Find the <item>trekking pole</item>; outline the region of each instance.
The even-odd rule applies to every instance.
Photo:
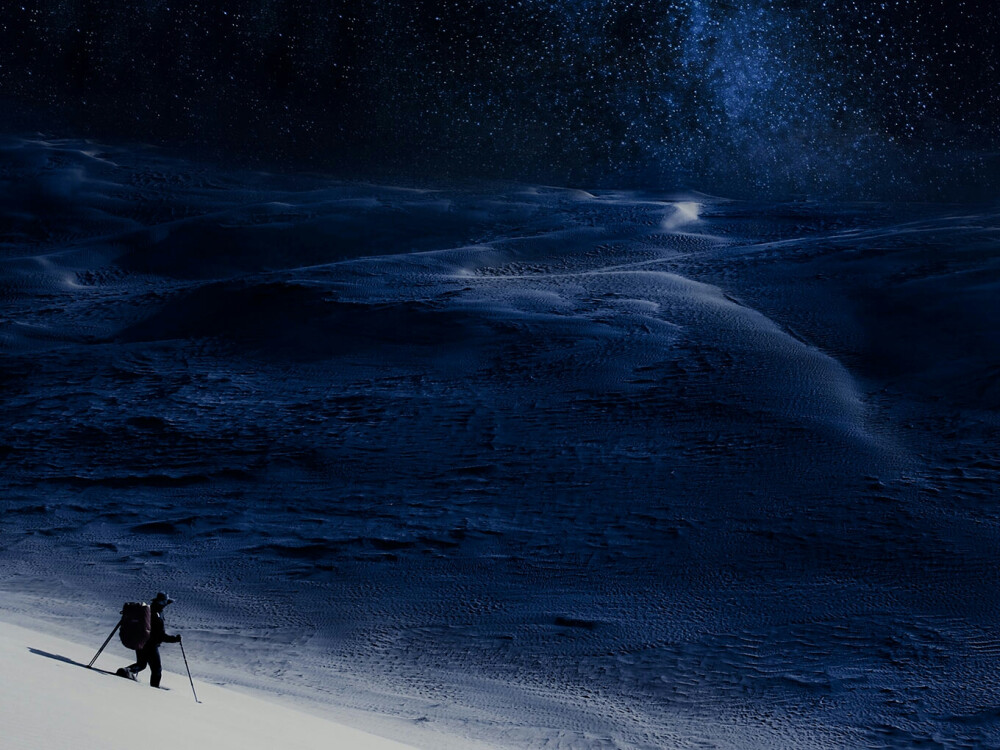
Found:
[[[182,654],[189,678],[196,703],[201,703],[197,696],[191,675],[190,669],[188,663],[184,649],[182,640],[179,644],[181,648]]]
[[[88,665],[88,668],[92,668],[97,659],[106,647],[113,637],[118,630],[121,624],[121,620],[120,619],[110,634]]]

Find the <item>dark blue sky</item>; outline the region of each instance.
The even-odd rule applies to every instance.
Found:
[[[690,187],[736,194],[930,197],[987,194],[997,186],[996,144],[1000,133],[999,8],[992,0],[888,0],[884,2],[776,0],[427,0],[199,2],[68,0],[9,6],[0,22],[0,91],[8,110],[21,113],[14,126],[85,136],[153,141],[203,149],[214,156],[254,163],[416,177],[477,176],[579,183]]]

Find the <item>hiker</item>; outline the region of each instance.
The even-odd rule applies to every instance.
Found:
[[[136,650],[137,662],[123,669],[131,679],[135,680],[137,674],[144,670],[148,664],[150,668],[150,687],[159,687],[162,672],[159,651],[160,643],[181,643],[181,635],[170,635],[165,632],[165,625],[162,613],[164,608],[174,601],[162,592],[158,592],[150,605],[151,614],[150,623],[150,633],[147,641],[140,649]]]

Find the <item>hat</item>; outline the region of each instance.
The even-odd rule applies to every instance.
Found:
[[[168,597],[166,593],[162,592],[158,592],[152,602],[153,605],[165,606],[173,602],[174,600]]]

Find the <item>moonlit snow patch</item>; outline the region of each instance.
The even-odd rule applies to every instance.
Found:
[[[661,223],[661,228],[666,231],[672,231],[697,221],[702,208],[702,204],[696,202],[686,201],[674,203],[671,210],[663,219]]]

